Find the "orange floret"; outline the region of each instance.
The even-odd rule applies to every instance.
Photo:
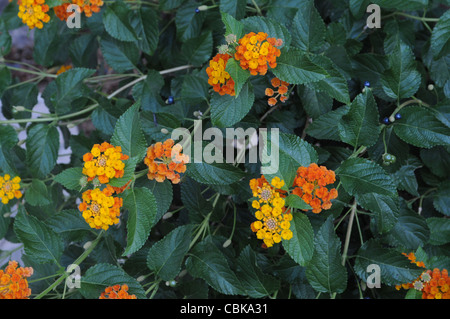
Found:
[[[18,263],[15,261],[9,261],[8,265],[4,270],[0,270],[0,299],[28,299],[31,294],[31,290],[28,286],[28,282],[26,278],[31,276],[33,273],[33,268],[29,267],[18,267]]]
[[[221,54],[219,53],[210,61],[209,66],[206,70],[209,78],[208,82],[213,88],[217,92],[221,95],[225,95],[225,94],[233,96],[235,95],[235,88],[234,90],[235,83],[228,72],[225,71],[226,66],[228,60],[232,57],[228,54]]]
[[[185,164],[189,162],[189,156],[182,154],[182,147],[179,143],[174,145],[174,142],[171,138],[162,143],[158,142],[150,146],[147,150],[147,154],[143,162],[148,166],[148,173],[147,175],[150,180],[155,180],[162,183],[166,178],[174,184],[180,183],[180,175],[177,173],[183,173],[187,170]]]
[[[278,90],[275,91],[274,89],[270,88],[266,88],[265,93],[265,95],[270,97],[272,97],[268,99],[268,103],[270,106],[274,106],[278,102],[278,98],[283,104],[288,98],[288,87],[290,84],[275,77],[276,78],[272,78],[271,83],[274,88]]]
[[[136,299],[138,298],[134,295],[130,295],[128,292],[128,285],[124,284],[122,285],[117,285],[106,287],[104,292],[102,292],[99,298],[100,299]]]

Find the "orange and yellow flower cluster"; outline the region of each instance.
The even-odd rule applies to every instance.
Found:
[[[310,205],[313,213],[320,213],[324,209],[328,209],[332,207],[331,200],[337,198],[338,194],[337,189],[328,190],[325,186],[335,182],[335,175],[334,171],[330,170],[323,166],[318,166],[315,162],[306,167],[299,167],[297,171],[297,175],[294,181],[294,186],[296,186],[292,192],[302,198],[304,202]]]
[[[289,83],[282,81],[276,77],[271,80],[271,85],[278,90],[275,91],[274,89],[270,88],[266,88],[265,93],[266,96],[270,97],[268,100],[268,104],[271,106],[275,106],[278,101],[278,97],[282,103],[286,103],[285,102],[288,98],[288,89]]]
[[[119,223],[120,209],[123,204],[123,198],[113,197],[114,191],[113,186],[107,185],[102,191],[98,188],[85,191],[82,195],[83,202],[79,204],[79,209],[82,213],[82,215],[91,228],[108,230],[107,229],[111,226]]]
[[[117,285],[106,287],[104,292],[102,292],[99,298],[100,299],[136,299],[138,298],[134,295],[130,295],[128,292],[129,287],[125,284],[121,285]]]
[[[421,276],[414,281],[410,283],[406,283],[399,285],[394,286],[397,290],[404,289],[415,289],[422,292],[422,299],[450,299],[450,280],[447,269],[441,269],[435,268],[432,270],[427,270],[422,273]],[[426,267],[423,261],[417,261],[415,254],[412,252],[408,254],[404,253],[401,253],[408,258],[411,262],[422,268],[426,268]]]
[[[219,93],[221,95],[227,94],[233,96],[235,95],[235,88],[234,90],[235,83],[228,72],[225,71],[226,66],[228,60],[232,57],[228,54],[221,54],[219,53],[210,61],[209,66],[206,70],[209,78],[208,83],[213,87],[214,91]]]
[[[120,146],[114,146],[106,142],[105,142],[100,145],[96,143],[92,148],[90,153],[86,153],[83,157],[84,165],[82,173],[88,176],[88,181],[92,181],[96,176],[101,184],[108,184],[110,179],[123,177],[125,165],[123,161],[129,159],[128,155],[122,154],[122,150]]]
[[[256,33],[250,32],[238,41],[239,45],[236,49],[234,56],[236,60],[240,62],[240,66],[244,69],[250,71],[251,75],[264,75],[267,73],[268,67],[273,68],[277,66],[276,60],[280,55],[281,53],[277,46],[281,46],[283,43],[282,39],[268,38],[267,33],[261,32]]]
[[[6,205],[11,200],[14,198],[18,199],[22,197],[22,193],[19,191],[20,187],[20,183],[21,179],[17,176],[12,179],[10,175],[5,173],[4,177],[0,176],[0,198],[2,203]]]
[[[155,180],[159,182],[163,182],[166,179],[170,180],[174,185],[180,182],[180,177],[179,173],[183,173],[187,170],[185,164],[189,162],[189,156],[182,154],[182,146],[179,144],[175,144],[172,139],[168,139],[162,143],[158,142],[152,145],[147,149],[147,153],[144,162],[148,167],[148,171],[147,175],[150,180]]]
[[[284,181],[276,177],[272,179],[270,185],[263,175],[259,178],[250,180],[250,187],[253,193],[254,199],[251,206],[256,209],[255,216],[258,220],[251,224],[252,231],[256,233],[257,238],[263,240],[264,244],[264,247],[272,247],[274,243],[278,243],[282,240],[289,240],[292,238],[293,234],[290,228],[290,222],[292,219],[292,214],[286,210],[284,197],[286,193],[281,189],[284,185]]]
[[[62,5],[56,6],[54,8],[55,15],[62,21],[67,21],[68,17],[73,13],[70,9],[68,13],[67,11],[68,6],[72,4],[79,6],[79,13],[84,13],[86,17],[91,17],[93,13],[98,13],[103,5],[105,3],[101,0],[66,0]]]
[[[27,299],[31,294],[31,290],[28,286],[27,278],[33,274],[33,268],[29,267],[18,267],[18,263],[15,261],[9,261],[9,263],[5,270],[0,270],[0,299]]]
[[[19,8],[18,16],[22,21],[25,24],[31,29],[37,28],[42,30],[43,26],[43,23],[47,23],[50,21],[50,17],[47,13],[49,10],[49,6],[45,4],[45,0],[18,0]]]

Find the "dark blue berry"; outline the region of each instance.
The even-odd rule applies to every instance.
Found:
[[[174,102],[174,97],[173,96],[169,96],[167,100],[168,105],[169,104],[173,104]]]
[[[199,8],[196,8],[195,11],[197,13],[201,12],[200,11]]]
[[[403,118],[402,117],[400,113],[396,113],[395,115],[395,119],[399,120],[399,119]]]
[[[365,81],[364,86],[369,87],[370,87],[370,82],[369,81]]]
[[[383,123],[385,124],[389,124],[390,122],[388,117],[386,117],[383,119]]]

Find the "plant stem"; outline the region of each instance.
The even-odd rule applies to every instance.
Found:
[[[349,223],[348,223],[346,236],[344,246],[342,257],[342,265],[345,266],[345,264],[347,257],[348,249],[350,241],[352,226],[353,222],[356,212],[357,207],[357,203],[356,198],[351,208],[351,212],[349,218]]]

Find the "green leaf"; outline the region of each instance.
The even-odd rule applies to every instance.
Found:
[[[306,129],[306,133],[311,136],[318,139],[323,139],[336,141],[340,141],[339,130],[339,124],[343,116],[349,112],[350,106],[345,105],[336,109],[323,114],[312,122]]]
[[[186,165],[187,167],[186,174],[190,177],[198,182],[203,184],[214,185],[228,185],[232,184],[236,182],[245,176],[245,173],[238,168],[230,164],[226,163],[214,163],[210,164],[205,162],[197,163],[193,162]]]
[[[201,34],[202,28],[203,23],[206,17],[206,13],[203,11],[196,13],[195,10],[198,6],[197,2],[190,0],[185,2],[177,9],[176,13],[175,22],[177,30],[177,37],[182,43],[189,39],[199,36]]]
[[[5,23],[4,20],[0,20],[0,56],[5,56],[10,52],[11,48],[12,40],[11,36],[8,31]]]
[[[118,120],[115,127],[113,135],[111,139],[111,143],[116,146],[121,146],[122,149],[122,153],[128,155],[130,159],[134,158],[139,161],[144,157],[147,149],[147,143],[144,135],[142,131],[139,118],[140,118],[139,114],[140,102],[138,101],[126,111],[123,114]]]
[[[125,165],[124,170],[124,174],[122,177],[109,179],[110,180],[109,184],[114,187],[122,187],[124,186],[134,178],[134,175],[138,161],[139,161],[138,158],[134,157],[124,161]]]
[[[72,167],[63,171],[54,177],[54,181],[61,184],[66,188],[70,190],[75,190],[79,191],[82,189],[81,180],[83,177],[82,168],[80,167]]]
[[[245,30],[247,33],[252,32],[256,33],[261,32],[267,33],[268,37],[271,38],[281,39],[283,41],[283,45],[278,48],[281,48],[290,45],[291,41],[291,35],[288,29],[283,25],[277,21],[269,18],[257,16],[252,16],[239,21],[244,25]]]
[[[320,292],[341,293],[347,288],[347,273],[346,269],[342,264],[340,251],[341,247],[341,243],[334,230],[333,218],[330,216],[320,228],[316,235],[314,242],[314,253],[311,260],[308,264],[306,270],[306,276],[308,281],[315,290]]]
[[[373,239],[364,243],[358,251],[355,261],[354,269],[357,274],[362,280],[366,281],[368,276],[367,267],[372,264],[378,265],[380,268],[380,278],[381,282],[387,285],[392,286],[401,284],[411,282],[418,278],[423,271],[423,269],[410,262],[406,257],[399,252],[393,249],[383,247],[374,240]]]
[[[22,206],[14,219],[14,231],[20,242],[24,244],[25,254],[37,262],[42,263],[52,262],[58,264],[60,260],[64,247],[61,238],[48,226],[33,216],[27,214]]]
[[[274,177],[277,176],[285,182],[283,189],[287,190],[292,185],[296,175],[297,169],[301,166],[308,166],[312,163],[317,163],[318,159],[318,155],[314,148],[310,144],[303,140],[298,136],[291,134],[279,133],[279,138],[277,141],[273,132],[269,134],[263,132],[264,146],[261,160],[262,164],[261,172],[270,180]]]
[[[213,50],[213,39],[211,31],[204,31],[200,36],[189,39],[181,45],[181,50],[189,63],[194,66],[202,66],[203,63],[207,62],[210,58],[212,54]]]
[[[427,0],[410,0],[407,2],[402,1],[404,0],[373,0],[372,3],[378,4],[381,8],[388,9],[397,9],[402,11],[419,10],[423,9],[427,6],[429,1]]]
[[[450,219],[446,218],[434,217],[430,217],[426,219],[430,232],[429,244],[434,245],[442,245],[446,244],[450,242]]]
[[[233,16],[228,13],[224,12],[221,12],[221,19],[225,26],[225,32],[224,36],[226,36],[230,34],[234,34],[238,40],[239,39],[244,35],[244,26],[241,22],[236,20]]]
[[[129,43],[123,42],[113,38],[103,37],[100,40],[100,45],[101,51],[105,60],[115,71],[119,73],[123,73],[127,71],[135,69],[138,63],[140,55],[139,49],[137,47],[134,43]]]
[[[26,145],[27,148],[26,161],[32,175],[39,178],[45,177],[52,170],[56,163],[58,157],[59,143],[59,134],[56,127],[43,124],[37,124],[28,131],[28,135]]]
[[[272,71],[276,77],[291,84],[302,84],[319,81],[330,75],[320,66],[312,62],[310,58],[298,49],[292,48],[288,51],[282,50],[280,57],[277,60],[277,66]]]
[[[228,72],[235,83],[235,96],[237,99],[244,85],[247,81],[250,76],[250,72],[247,70],[242,69],[242,68],[239,63],[234,59],[229,59],[227,63],[225,71]]]
[[[136,295],[137,299],[147,299],[144,288],[134,278],[129,275],[122,269],[114,265],[102,263],[101,264],[97,264],[89,268],[83,275],[80,282],[81,285],[80,292],[86,299],[98,299],[106,287],[126,284],[129,289],[127,293]]]
[[[37,179],[33,179],[30,186],[29,187],[26,191],[25,194],[25,201],[32,206],[44,206],[50,204],[50,200],[48,192],[47,187],[43,181]]]
[[[332,97],[315,90],[307,86],[298,86],[297,90],[298,94],[301,99],[303,108],[310,118],[314,119],[313,124],[317,118],[319,121],[323,115],[331,111],[332,111],[333,101]]]
[[[391,98],[398,99],[407,98],[413,96],[419,88],[421,83],[421,75],[416,69],[416,65],[413,52],[410,47],[401,41],[398,42],[393,51],[389,56],[389,62],[390,68],[388,69],[382,74],[381,81],[384,92]]]
[[[358,95],[353,101],[347,114],[343,116],[338,125],[339,134],[342,141],[356,147],[361,145],[370,146],[376,143],[381,130],[379,123],[379,115],[377,106],[371,90],[365,90],[365,92]]]
[[[417,105],[413,105],[402,108],[402,119],[396,121],[394,127],[394,131],[399,138],[412,145],[423,148],[430,148],[439,145],[450,145],[450,128],[446,126],[440,121],[436,117],[434,113],[428,109]]]
[[[438,189],[434,195],[433,193],[433,204],[434,208],[443,214],[447,216],[450,216],[450,181],[446,180],[439,184]]]
[[[77,209],[67,209],[69,210],[64,210],[52,216],[46,220],[46,224],[55,232],[61,235],[69,234],[72,233],[76,234],[80,231],[91,231],[92,229],[82,216],[82,212]]]
[[[219,6],[221,13],[227,13],[237,20],[244,18],[245,14],[245,9],[247,1],[245,0],[221,0]]]
[[[314,232],[308,217],[304,214],[299,212],[294,212],[292,221],[290,229],[293,233],[293,237],[289,240],[282,240],[283,247],[293,260],[299,264],[299,265],[304,266],[310,261],[313,256],[314,250]]]
[[[375,193],[388,196],[395,197],[397,196],[395,184],[393,182],[390,176],[385,172],[381,166],[369,160],[361,158],[349,158],[342,163],[340,167],[336,171],[336,173],[339,177],[345,190],[351,195],[363,195],[369,193]]]
[[[375,218],[372,220],[375,224],[379,233],[384,233],[391,230],[397,222],[399,214],[398,199],[397,197],[373,192],[369,192],[367,193],[357,193],[356,196],[357,201],[361,207],[375,214]]]
[[[111,36],[121,41],[132,42],[138,40],[135,32],[133,28],[130,24],[129,19],[130,11],[125,3],[120,1],[117,1],[107,6],[103,12],[103,21],[105,29]]]
[[[124,199],[124,203],[123,207],[127,209],[129,214],[127,224],[127,245],[125,250],[123,256],[131,254],[139,250],[145,243],[150,233],[151,228],[153,225],[157,211],[157,206],[155,197],[149,189],[145,188],[135,188],[130,190],[130,191]]]
[[[412,195],[416,196],[420,196],[418,192],[418,184],[414,170],[418,168],[417,166],[413,165],[402,165],[399,170],[395,172],[394,176],[394,180],[398,183],[397,184],[398,189],[406,191]]]
[[[255,99],[252,87],[250,83],[245,83],[238,97],[227,95],[221,95],[215,92],[211,99],[211,118],[214,126],[223,127],[231,127],[245,117],[252,107]]]
[[[149,189],[154,195],[156,199],[157,205],[157,213],[154,221],[153,226],[161,219],[163,215],[167,212],[171,205],[173,200],[173,189],[171,181],[166,180],[162,183],[155,180],[149,180],[146,178],[144,179],[140,179],[135,182],[135,187],[145,187]]]
[[[201,278],[207,282],[207,284],[220,293],[227,295],[234,295],[245,294],[241,283],[239,279],[230,267],[223,253],[215,246],[210,237],[207,238],[194,246],[190,253],[190,255],[186,261],[186,268],[190,275],[196,278]]]
[[[183,260],[190,247],[191,238],[193,227],[192,225],[184,225],[174,229],[151,247],[148,252],[147,259],[147,267],[154,272],[156,276],[161,278],[166,281],[172,280],[179,274]]]
[[[158,46],[159,38],[159,34],[158,17],[156,13],[153,9],[148,7],[142,6],[132,17],[131,23],[132,29],[136,32],[137,42],[137,46],[144,52],[149,55],[153,55]]]
[[[297,47],[308,52],[317,52],[325,43],[326,28],[324,23],[312,0],[307,1],[300,1],[297,12],[292,23],[292,46]]]
[[[302,198],[295,194],[289,194],[285,199],[286,206],[298,209],[306,210],[310,210],[311,208],[311,206],[305,203]]]
[[[237,274],[240,279],[244,289],[251,298],[262,298],[271,295],[280,288],[280,281],[274,277],[263,272],[258,265],[257,254],[247,245],[242,251],[237,259]]]
[[[432,32],[431,39],[431,49],[435,60],[445,56],[450,53],[450,36],[449,32],[450,26],[450,12],[448,9],[440,18],[434,27]]]
[[[146,79],[134,85],[132,90],[132,94],[135,100],[141,100],[141,109],[145,111],[149,111],[157,113],[161,111],[164,104],[160,94],[161,90],[164,85],[164,78],[160,75],[158,71],[153,70],[149,70]]]

